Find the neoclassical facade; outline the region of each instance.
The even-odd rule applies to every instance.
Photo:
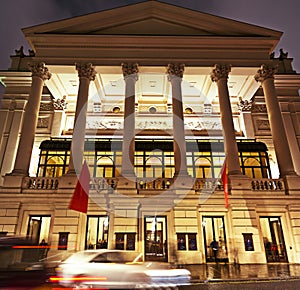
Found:
[[[10,69],[0,71],[1,80],[5,85],[0,111],[0,231],[1,235],[24,235],[38,244],[44,238],[50,246],[48,256],[89,248],[104,248],[124,250],[133,258],[140,254],[143,260],[188,264],[200,264],[213,262],[246,263],[300,263],[300,100],[299,96],[300,76],[293,70],[291,58],[283,51],[277,56],[273,53],[282,35],[279,31],[239,22],[155,1],[148,1],[140,3],[22,29],[32,49],[26,54],[21,47],[12,57]],[[89,200],[87,214],[68,209],[84,160],[88,165],[90,172]],[[221,177],[224,167],[228,177],[228,206],[225,201],[224,188]],[[211,246],[212,240],[218,243],[216,257]]]

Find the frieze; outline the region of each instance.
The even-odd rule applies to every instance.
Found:
[[[185,128],[188,130],[193,130],[197,131],[206,130],[222,130],[221,120],[217,119],[186,119],[185,122]],[[136,120],[135,127],[138,130],[173,130],[173,125],[172,118],[165,118],[160,120],[152,120],[144,119]],[[96,130],[100,129],[109,130],[119,130],[123,129],[123,120],[110,119],[104,118],[106,119],[99,120],[88,117],[86,127],[87,129]]]

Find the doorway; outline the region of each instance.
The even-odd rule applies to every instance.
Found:
[[[49,243],[49,237],[50,225],[51,217],[49,216],[36,216],[30,215],[27,230],[27,238],[29,238],[33,244],[38,245],[44,240],[44,242]]]
[[[202,219],[203,234],[204,236],[205,250],[206,262],[228,262],[227,243],[226,239],[226,235],[224,223],[224,217],[212,216],[204,216]]]
[[[260,221],[265,250],[267,262],[288,262],[287,257],[286,250],[283,233],[281,223],[280,217],[260,217]]]
[[[109,216],[105,215],[103,216],[88,216],[87,218],[86,233],[85,245],[85,249],[90,249],[107,248],[108,246],[108,242],[109,220]]]
[[[167,233],[167,229],[166,216],[146,216],[144,220],[145,228],[145,261],[162,261],[167,262],[168,260]]]

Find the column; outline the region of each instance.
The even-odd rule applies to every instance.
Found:
[[[265,100],[270,124],[270,128],[272,136],[279,167],[281,177],[288,175],[296,175],[293,164],[286,133],[280,108],[278,100],[274,83],[274,75],[276,72],[276,68],[266,65],[262,65],[255,76],[255,80],[261,82],[265,97]]]
[[[86,64],[76,64],[76,70],[78,71],[79,83],[78,93],[76,107],[72,139],[70,155],[69,169],[68,174],[74,174],[79,171],[80,171],[82,166],[85,140],[86,121],[88,101],[89,89],[90,82],[95,80],[96,72],[94,68],[91,63]]]
[[[123,135],[122,152],[122,162],[121,175],[125,177],[132,177],[135,175],[134,170],[134,164],[135,142],[135,85],[138,78],[138,64],[123,63],[122,68],[125,84],[125,92],[124,115]]]
[[[30,95],[26,106],[22,125],[21,134],[13,171],[12,171],[11,175],[28,176],[29,174],[29,169],[34,141],[36,130],[37,123],[38,119],[39,108],[43,89],[44,81],[50,79],[51,75],[47,68],[43,62],[39,63],[34,63],[29,66],[32,73],[32,82]]]
[[[211,74],[212,81],[217,83],[219,100],[220,108],[220,112],[223,131],[224,144],[226,160],[227,160],[228,175],[236,175],[241,174],[238,151],[237,143],[236,143],[234,126],[232,116],[232,112],[227,82],[228,78],[228,75],[231,70],[231,65],[222,65],[216,64]]]
[[[167,68],[168,77],[168,81],[170,81],[172,89],[172,95],[173,117],[174,153],[175,171],[174,176],[188,176],[187,168],[186,155],[186,146],[184,124],[183,110],[182,99],[182,90],[181,85],[184,69],[184,64],[169,64]]]

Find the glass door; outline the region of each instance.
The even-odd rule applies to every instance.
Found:
[[[146,216],[145,219],[145,261],[168,261],[167,248],[167,235],[166,216]]]
[[[282,228],[281,224],[280,217],[260,217],[260,221],[262,232],[267,262],[287,262],[287,257]]]
[[[220,217],[204,216],[202,220],[203,233],[204,237],[205,248],[206,262],[228,262],[227,244],[226,240],[226,236],[224,222],[224,217]]]
[[[87,219],[86,239],[85,242],[85,249],[92,249],[107,248],[108,246],[108,240],[109,220],[109,216],[88,216]]]

